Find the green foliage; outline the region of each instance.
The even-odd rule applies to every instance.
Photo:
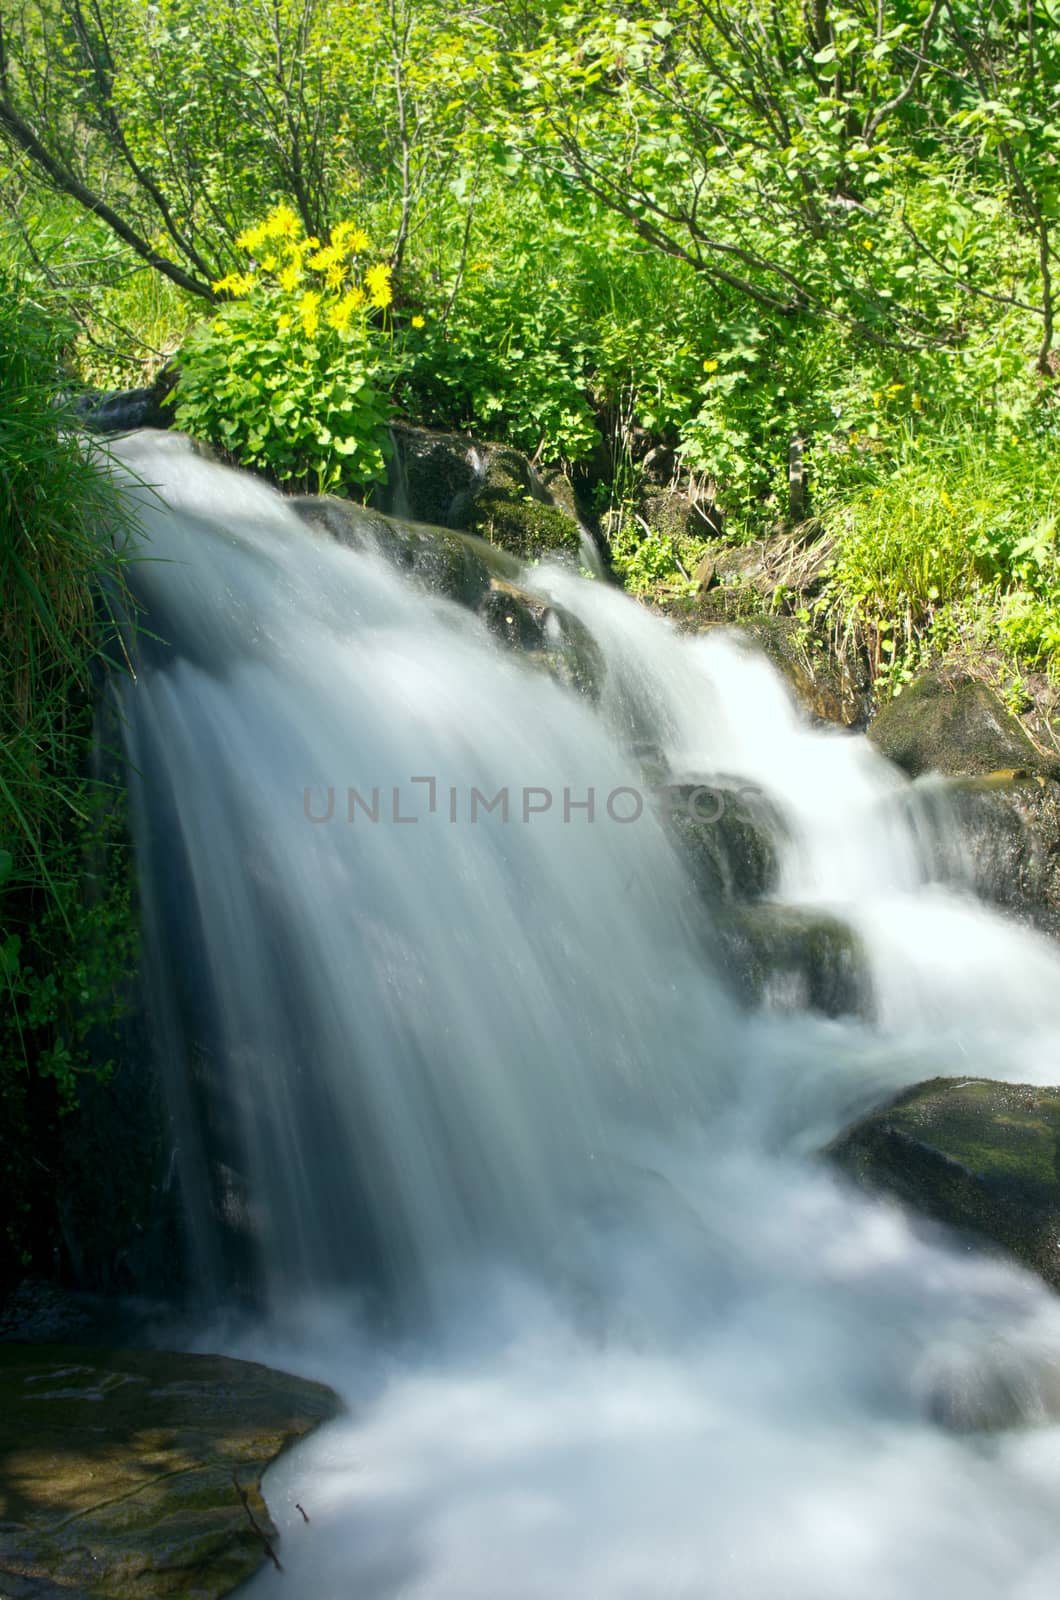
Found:
[[[505,219],[507,235],[470,262],[451,316],[436,315],[427,326],[427,336],[409,366],[401,392],[404,404],[420,415],[444,425],[470,428],[489,438],[500,438],[534,455],[577,462],[590,454],[599,439],[587,393],[592,347],[586,328],[577,315],[577,298],[566,271],[563,281],[529,238],[532,222],[516,212]]]
[[[327,245],[307,236],[292,210],[281,205],[260,226],[240,236],[240,247],[252,258],[247,272],[230,274],[215,286],[238,297],[188,339],[180,356],[180,381],[174,393],[177,424],[191,433],[219,445],[242,465],[265,471],[279,481],[323,491],[342,486],[365,487],[385,477],[389,409],[385,385],[395,356],[389,327],[381,318],[391,303],[390,270],[386,265],[360,267],[369,239],[351,223],[337,224]]]
[[[60,363],[68,330],[54,325],[15,282],[0,297],[0,935],[0,1195],[5,1223],[0,1245],[0,1278],[47,1246],[57,1182],[49,1170],[55,1119],[76,1104],[78,1080],[107,1070],[94,1035],[119,1012],[131,959],[134,923],[119,819],[102,810],[107,793],[84,777],[91,745],[90,671],[103,671],[117,641],[110,608],[127,603],[122,576],[130,519],[99,457],[76,434]]]
[[[922,658],[924,648],[942,650],[971,629],[982,646],[992,643],[1030,663],[1052,666],[1060,635],[1060,562],[1056,534],[1060,505],[1060,449],[1048,436],[988,439],[981,431],[930,441],[907,436],[896,461],[884,471],[871,470],[876,481],[836,500],[824,519],[836,541],[833,577],[821,603],[834,611],[847,629],[864,634],[889,682],[900,682]]]

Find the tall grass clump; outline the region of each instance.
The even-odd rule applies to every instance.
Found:
[[[55,1247],[52,1226],[59,1188],[55,1153],[58,1121],[76,1105],[80,1077],[108,1070],[95,1042],[99,1031],[119,1015],[133,945],[127,855],[110,793],[87,777],[92,736],[92,675],[118,653],[114,606],[126,604],[123,574],[131,520],[103,461],[78,434],[61,364],[66,335],[15,283],[0,283],[0,1281],[38,1262]]]

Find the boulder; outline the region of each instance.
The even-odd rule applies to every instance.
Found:
[[[598,697],[606,671],[603,655],[585,624],[565,608],[503,579],[494,576],[489,591],[479,605],[478,613],[491,633],[501,643],[524,654],[531,663],[541,667],[561,683],[594,700]]]
[[[998,1245],[1060,1290],[1060,1177],[1058,1173],[1058,1141],[1060,1137],[1060,1089],[1004,1084],[987,1080],[938,1078],[906,1091],[890,1105],[868,1115],[833,1141],[826,1154],[846,1173],[863,1186],[891,1194],[923,1214]]]
[[[869,724],[868,737],[882,753],[913,777],[931,771],[950,776],[981,776],[1004,770],[1013,774],[1036,773],[1060,777],[1060,765],[1040,753],[1019,722],[986,683],[968,676],[939,669],[924,672],[903,690],[901,695],[883,705]]]
[[[559,472],[539,474],[525,456],[510,447],[473,440],[466,435],[438,432],[396,423],[392,430],[394,457],[388,484],[379,504],[391,514],[434,526],[472,533],[522,561],[560,554],[576,557],[583,537],[571,486]]]
[[[930,796],[917,797],[918,811],[934,826],[936,853],[945,862],[948,856],[953,878],[967,882],[977,895],[1019,920],[1052,934],[1060,934],[1060,783],[1040,775],[1021,777],[1003,771],[986,777],[955,780],[940,787],[934,806]]]
[[[261,1494],[261,1474],[280,1452],[340,1409],[336,1396],[326,1388],[261,1366],[214,1356],[134,1350],[116,1352],[68,1346],[0,1345],[0,1592],[8,1600],[208,1600],[228,1594],[269,1559],[280,1561],[279,1539]]]
[[[399,571],[464,606],[475,610],[489,590],[492,570],[488,547],[454,532],[395,519],[335,496],[293,496],[290,504],[305,521],[329,533],[335,540],[352,548],[379,553]],[[515,562],[504,570],[518,571]]]
[[[82,423],[93,432],[104,434],[126,433],[142,428],[166,429],[172,427],[174,420],[174,407],[166,401],[177,383],[178,371],[174,364],[163,367],[149,387],[121,391],[91,392],[77,398],[76,407]]]
[[[723,775],[695,782],[667,783],[660,795],[665,823],[697,889],[712,906],[758,899],[776,889],[779,873],[778,839],[784,826],[774,808],[759,789]]]
[[[868,1016],[871,1012],[871,986],[861,942],[854,930],[839,918],[813,908],[773,903],[737,907],[719,922],[722,952],[734,986],[745,1005],[765,1005],[775,1010],[794,1011],[812,1010],[827,1016]]]

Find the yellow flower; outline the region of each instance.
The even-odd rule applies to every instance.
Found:
[[[712,373],[718,370],[719,363],[717,359],[711,359],[703,362],[703,369],[705,372]]]
[[[293,238],[300,232],[300,223],[295,213],[289,206],[279,205],[271,212],[262,226],[266,238]]]
[[[331,242],[334,247],[354,253],[361,253],[369,248],[369,239],[367,234],[350,221],[342,221],[331,230]]]
[[[247,230],[237,236],[235,243],[237,247],[250,253],[255,253],[264,243],[268,236],[264,224]]]
[[[292,323],[292,319],[290,315],[285,313],[280,315],[277,321],[277,327],[279,331],[284,331],[290,328]]]
[[[325,276],[325,282],[327,289],[334,291],[341,287],[345,279],[346,274],[345,269],[340,263],[334,263],[327,268]]]
[[[376,264],[369,268],[365,274],[364,283],[373,306],[381,310],[392,303],[391,270],[387,264]]]
[[[269,272],[273,272],[276,268],[277,264],[277,257],[273,254],[268,254],[261,263],[262,269]]]
[[[254,284],[254,278],[252,274],[231,273],[211,284],[214,292],[227,293],[235,297],[246,296]]]
[[[299,307],[299,313],[303,330],[308,337],[313,337],[317,332],[319,325],[319,306],[322,297],[318,291],[309,290],[302,297]]]
[[[341,332],[347,329],[354,312],[363,301],[363,294],[358,290],[358,294],[348,293],[342,299],[332,303],[327,312],[327,320],[330,326],[336,330]]]
[[[285,292],[290,293],[295,289],[302,276],[300,266],[292,263],[279,273],[278,280],[279,285]]]
[[[947,511],[951,513],[955,510],[954,504],[946,491],[942,490],[940,494],[940,500]]]
[[[308,259],[308,266],[315,271],[325,271],[341,259],[341,252],[333,246],[318,249]]]
[[[894,398],[905,389],[905,385],[901,383],[895,383],[886,388],[886,394],[888,398]]]
[[[412,316],[411,325],[414,328],[423,328],[425,325],[425,318],[420,315]]]

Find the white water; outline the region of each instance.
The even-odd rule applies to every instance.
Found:
[[[1055,1299],[1029,1277],[849,1191],[811,1156],[859,1110],[901,1084],[948,1072],[1054,1083],[1060,1074],[1060,964],[1050,947],[945,886],[902,801],[903,781],[859,739],[807,729],[769,668],[723,636],[684,642],[616,593],[552,570],[533,576],[591,627],[608,664],[600,714],[498,648],[464,611],[405,586],[380,562],[311,533],[261,485],[190,458],[180,441],[137,438],[122,450],[175,509],[144,505],[152,555],[139,580],[154,628],[177,647],[147,651],[126,708],[154,1005],[168,1062],[197,1273],[219,1291],[233,1271],[216,1220],[251,1239],[237,1274],[258,1284],[266,1306],[252,1333],[228,1334],[229,1347],[328,1378],[352,1408],[269,1474],[286,1571],[257,1579],[252,1593],[322,1600],[661,1600],[665,1597],[1043,1597],[1054,1592],[1060,1554],[1060,1431],[1046,1422],[1060,1390],[1060,1320]],[[644,786],[626,747],[651,736],[679,774],[736,776],[766,790],[787,824],[781,896],[843,915],[865,940],[875,1004],[873,1024],[739,1011],[712,967],[711,911],[697,903],[650,812],[627,826],[600,815],[607,794]],[[345,788],[381,789],[381,820],[344,821]],[[513,794],[513,816],[468,815],[470,787]],[[337,789],[334,821],[306,821],[302,793]],[[953,1426],[1017,1413],[1024,1430],[961,1434]],[[551,790],[552,809],[521,821],[523,788]],[[561,807],[595,788],[597,820]]]

